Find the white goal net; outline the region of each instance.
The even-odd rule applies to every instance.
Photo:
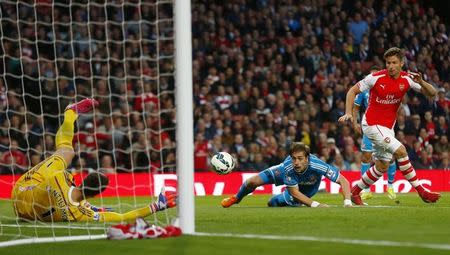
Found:
[[[101,103],[92,113],[81,115],[75,124],[74,146],[77,155],[68,169],[79,180],[83,174],[99,171],[108,175],[110,184],[106,191],[91,202],[97,206],[110,207],[120,212],[147,205],[154,200],[161,185],[155,184],[154,174],[175,174],[176,150],[175,141],[174,36],[173,1],[158,0],[142,1],[137,0],[87,1],[55,1],[49,0],[19,1],[1,0],[0,5],[0,73],[0,186],[0,241],[13,239],[104,234],[106,225],[102,224],[70,222],[66,223],[30,221],[23,221],[16,218],[9,198],[13,182],[26,171],[54,152],[56,132],[63,119],[64,109],[69,103],[78,102],[85,98],[93,97]],[[151,217],[147,220],[164,225],[169,223],[175,212],[170,210]]]

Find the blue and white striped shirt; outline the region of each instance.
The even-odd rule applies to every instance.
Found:
[[[339,170],[336,168],[324,162],[315,155],[309,155],[309,163],[306,170],[301,173],[297,173],[294,168],[291,157],[289,156],[285,159],[283,163],[286,173],[284,178],[284,182],[288,187],[301,186],[312,186],[317,184],[317,182],[321,183],[322,176],[324,176],[335,183],[339,177]]]

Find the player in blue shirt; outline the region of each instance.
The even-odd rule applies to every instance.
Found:
[[[352,205],[350,199],[350,187],[349,183],[345,177],[339,174],[337,169],[325,163],[315,156],[310,154],[309,147],[302,143],[295,142],[291,145],[290,154],[282,163],[265,170],[249,179],[242,185],[237,195],[227,198],[222,201],[222,206],[227,207],[240,202],[244,197],[252,192],[258,187],[265,184],[272,184],[279,185],[286,184],[287,188],[282,194],[276,195],[269,200],[268,205],[272,207],[277,206],[299,206],[302,204],[312,207],[327,207],[327,205],[312,200],[311,198],[318,190],[323,176],[341,185],[344,198],[344,206],[348,207]]]
[[[358,120],[360,109],[366,110],[369,102],[369,96],[370,90],[362,92],[356,96],[353,109],[354,129],[357,133],[361,134],[361,127],[357,120]],[[362,161],[361,170],[361,176],[370,168],[372,160],[373,147],[372,143],[368,137],[363,134],[361,145],[362,156],[361,161]],[[387,171],[388,175],[388,187],[387,191],[389,199],[395,199],[396,195],[393,186],[394,180],[395,182],[396,165],[395,161],[392,161]],[[368,188],[362,192],[361,197],[364,201],[365,200],[372,198],[372,194]],[[371,73],[379,70],[373,66],[371,69]]]

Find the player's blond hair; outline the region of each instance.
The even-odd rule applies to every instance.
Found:
[[[403,50],[397,47],[391,47],[385,52],[383,56],[384,60],[385,60],[389,57],[394,56],[398,57],[399,60],[402,61],[404,57],[404,53]]]

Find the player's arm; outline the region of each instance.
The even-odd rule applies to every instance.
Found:
[[[341,192],[343,196],[344,202],[344,207],[351,207],[352,205],[351,198],[350,185],[347,179],[346,179],[341,173],[336,181],[341,187]]]
[[[325,171],[321,170],[319,171],[322,171],[323,176],[333,182],[338,183],[341,187],[342,193],[344,200],[344,206],[347,207],[353,206],[352,205],[350,198],[351,198],[350,185],[348,181],[344,176],[340,174],[339,170],[337,168],[322,161],[323,167],[327,167]]]
[[[123,213],[109,212],[99,212],[98,215],[98,221],[101,222],[113,222],[130,221],[134,220],[137,218],[144,218],[156,212],[152,210],[151,206],[148,206],[141,208],[130,211],[122,214]]]
[[[309,207],[328,207],[328,205],[319,203],[319,202],[313,200],[305,195],[299,191],[298,185],[294,186],[287,186],[287,188],[292,197],[295,199],[299,202],[308,206]]]
[[[359,134],[361,134],[361,128],[358,120],[358,116],[360,111],[360,105],[356,103],[356,100],[355,103],[353,105],[352,111],[353,125],[354,131],[358,133]]]
[[[408,74],[414,82],[415,82],[420,85],[422,93],[427,96],[429,97],[433,97],[436,96],[437,92],[435,88],[429,83],[424,80],[423,81],[422,74],[420,73],[408,72]]]
[[[125,213],[107,212],[98,212],[94,211],[90,206],[79,205],[76,209],[79,213],[76,214],[76,221],[81,222],[93,221],[104,222],[113,222],[130,221],[134,220],[139,217],[143,218],[148,216],[154,213],[151,207],[149,206],[133,210]]]
[[[353,105],[352,112],[352,116],[355,124],[359,123],[358,122],[358,116],[360,109],[360,105],[356,104],[355,102]]]
[[[352,122],[352,124],[354,120],[353,117],[353,106],[355,99],[356,95],[357,95],[362,92],[361,91],[359,87],[359,84],[355,84],[355,85],[351,87],[346,96],[346,101],[345,114],[338,119],[339,122],[344,122],[348,120]]]

